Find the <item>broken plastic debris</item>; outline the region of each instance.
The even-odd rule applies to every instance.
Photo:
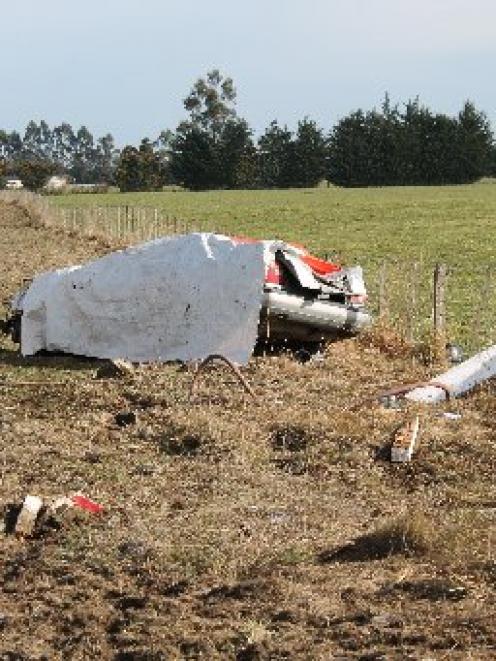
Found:
[[[457,420],[461,419],[462,415],[458,413],[450,412],[444,412],[440,414],[440,416],[446,419],[453,420]]]
[[[67,507],[67,508],[78,507],[95,514],[103,512],[104,507],[81,494],[76,494],[70,497],[60,497],[54,500],[50,506],[50,510],[55,513],[62,508]]]
[[[50,511],[54,512],[55,514],[59,510],[64,507],[72,507],[73,505],[73,500],[67,497],[59,497],[52,502],[50,506]]]
[[[92,513],[97,514],[102,512],[104,508],[99,504],[82,495],[77,494],[77,495],[72,496],[71,500],[74,506],[84,509]]]
[[[15,529],[16,535],[23,536],[27,536],[31,535],[35,526],[38,515],[43,505],[43,502],[41,498],[37,496],[27,495],[24,500],[22,508],[18,517]]]
[[[457,397],[469,391],[476,385],[496,376],[496,346],[495,344],[465,361],[453,367],[432,381],[414,389],[405,396],[408,400],[429,403],[436,403],[448,399],[448,392],[451,397]]]

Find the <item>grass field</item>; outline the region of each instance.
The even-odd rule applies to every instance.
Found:
[[[450,268],[446,299],[448,335],[471,351],[496,341],[496,258],[496,184],[476,184],[467,186],[358,189],[321,188],[283,191],[227,191],[196,193],[182,192],[88,195],[71,195],[52,198],[53,203],[61,207],[106,206],[154,207],[182,220],[196,220],[206,229],[233,234],[239,233],[257,237],[276,237],[303,243],[316,253],[336,255],[346,262],[359,261],[364,267],[373,312],[378,310],[381,261],[387,260],[386,290],[389,310],[394,320],[410,329],[411,335],[420,340],[429,331],[432,306],[432,270],[435,262],[446,262]]]
[[[471,186],[362,189],[321,188],[283,191],[227,191],[198,193],[182,192],[113,194],[95,195],[71,195],[52,198],[55,204],[63,206],[147,205],[164,209],[172,216],[203,221],[214,228],[232,233],[243,233],[259,237],[279,237],[304,243],[317,252],[337,252],[346,259],[395,256],[463,264],[485,263],[496,258],[496,185],[480,184]]]

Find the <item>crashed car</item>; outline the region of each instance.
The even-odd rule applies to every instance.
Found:
[[[259,339],[293,340],[304,342],[318,342],[345,334],[354,334],[371,324],[371,317],[366,308],[367,295],[361,266],[345,267],[313,256],[301,246],[286,244],[275,252],[268,250],[265,255],[265,277],[263,303],[259,329]]]
[[[165,237],[110,254],[85,264],[40,274],[16,294],[11,304],[12,314],[2,326],[15,342],[20,342],[23,355],[32,355],[40,351],[59,352],[109,359],[122,358],[137,362],[202,359],[214,352],[242,364],[247,362],[258,339],[312,342],[358,332],[372,321],[365,307],[367,297],[361,267],[344,267],[312,256],[303,247],[279,241],[264,241],[202,233]]]

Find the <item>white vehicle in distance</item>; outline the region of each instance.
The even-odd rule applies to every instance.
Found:
[[[9,190],[20,190],[24,188],[22,181],[19,179],[8,179],[5,184],[5,188]]]

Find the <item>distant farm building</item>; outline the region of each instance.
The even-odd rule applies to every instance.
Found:
[[[68,182],[67,177],[58,175],[53,175],[48,181],[43,188],[48,192],[53,192],[62,191],[67,188]]]

